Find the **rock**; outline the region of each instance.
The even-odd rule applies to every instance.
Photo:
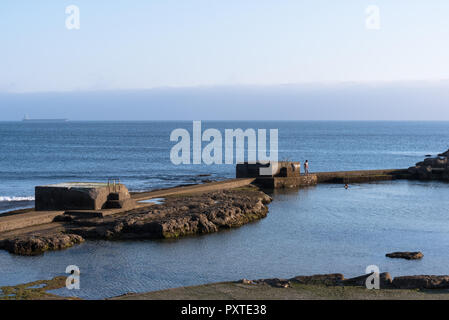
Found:
[[[257,189],[229,190],[213,192],[203,194],[186,196],[167,197],[164,203],[142,208],[131,210],[118,217],[107,217],[103,219],[91,220],[89,225],[83,226],[81,221],[74,221],[74,227],[70,227],[70,233],[79,234],[87,238],[120,239],[149,239],[172,238],[195,234],[205,234],[219,231],[220,229],[238,227],[245,224],[266,217],[268,210],[267,204],[272,200],[269,196]]]
[[[410,260],[414,260],[421,259],[423,258],[423,254],[420,252],[395,252],[391,253],[387,253],[386,256],[386,257],[393,258],[400,258]]]
[[[340,285],[347,286],[360,286],[365,287],[366,283],[366,280],[372,273],[353,278],[345,279],[343,274],[335,273],[337,274],[327,274],[307,276],[298,276],[290,279],[288,281],[302,284],[315,285],[340,286]],[[392,279],[389,273],[382,273],[379,275],[380,285],[381,288],[386,288],[391,286]]]
[[[19,237],[12,239],[7,239],[0,242],[0,248],[4,249],[11,253],[19,255],[38,255],[50,250],[59,250],[67,248],[80,243],[84,241],[84,240],[81,236],[73,234],[64,234],[60,233],[46,236],[25,236]]]
[[[438,156],[443,157],[449,157],[449,150],[446,150],[448,151],[438,154]]]
[[[238,282],[244,284],[250,285],[248,284],[253,284],[253,281],[247,279],[243,279]]]
[[[69,247],[86,239],[103,239],[107,240],[122,239],[152,239],[175,238],[188,235],[210,233],[229,228],[238,227],[253,221],[266,217],[268,210],[267,204],[273,201],[270,197],[255,187],[240,188],[197,194],[167,197],[163,203],[145,207],[136,208],[119,214],[102,217],[95,217],[78,215],[74,216],[68,215],[58,216],[55,220],[63,223],[64,234],[37,235],[5,240],[0,247],[13,253],[27,255],[38,254],[48,250],[57,250]]]
[[[344,279],[341,283],[341,285],[348,286],[359,286],[366,287],[366,282],[367,278],[374,274],[372,273],[368,274],[352,278],[346,279]],[[392,279],[390,274],[387,272],[383,273],[379,273],[379,282],[380,288],[390,288],[392,283]]]
[[[321,284],[330,286],[335,285],[340,285],[344,278],[343,274],[335,273],[337,274],[326,274],[307,276],[297,276],[293,278],[289,279],[289,281],[301,284]]]
[[[262,279],[251,281],[255,284],[260,285],[268,285],[272,287],[281,288],[286,288],[290,287],[290,285],[289,280],[276,278],[272,278],[274,279]]]
[[[218,180],[206,179],[202,179],[201,182],[204,183],[210,183],[215,182]]]
[[[416,165],[408,169],[408,171],[412,176],[413,178],[423,180],[442,180],[446,181],[449,180],[449,162],[448,158],[449,154],[449,150],[440,154],[436,157],[427,157],[431,155],[426,155],[427,158],[420,162],[416,163]]]
[[[449,289],[449,276],[447,275],[438,276],[434,275],[416,275],[414,276],[402,276],[394,278],[392,284],[395,288],[402,289]]]
[[[238,283],[260,285],[267,285],[278,288],[286,288],[291,287],[291,283],[295,283],[309,285],[346,286],[351,286],[366,287],[366,281],[369,276],[373,275],[373,273],[367,274],[352,278],[345,279],[343,275],[338,273],[336,274],[326,274],[307,276],[299,276],[289,279],[279,279],[279,278],[251,280],[243,279],[237,282]],[[380,289],[449,289],[449,275],[442,275],[438,276],[434,275],[420,275],[396,277],[393,280],[389,272],[379,274],[379,281]]]

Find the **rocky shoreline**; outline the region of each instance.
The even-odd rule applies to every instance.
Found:
[[[277,278],[252,280],[243,279],[235,282],[224,282],[177,288],[141,293],[130,293],[111,298],[111,300],[156,300],[161,299],[210,300],[230,299],[241,300],[300,300],[321,299],[325,300],[384,299],[409,299],[413,300],[420,299],[440,299],[449,300],[449,275],[426,275],[400,276],[393,278],[386,272],[379,275],[380,289],[366,289],[366,279],[374,274],[367,274],[351,278],[345,278],[343,274],[322,274],[307,276],[298,276],[288,279],[281,279]]]
[[[449,275],[423,275],[401,276],[393,277],[387,272],[379,275],[380,289],[366,289],[366,280],[374,274],[366,274],[351,278],[345,278],[342,273],[328,274],[321,274],[306,276],[298,276],[288,279],[275,278],[251,280],[244,279],[231,282],[222,282],[139,293],[128,293],[110,298],[106,300],[143,300],[164,299],[175,300],[179,299],[188,300],[218,300],[222,299],[249,300],[273,300],[280,299],[284,300],[319,299],[329,300],[344,299],[439,299],[449,300]],[[0,287],[0,300],[47,300],[78,299],[80,298],[58,296],[46,291],[65,288],[66,276],[58,276],[49,280],[41,280],[19,285]]]
[[[288,279],[281,279],[277,278],[269,279],[250,280],[242,279],[237,282],[249,285],[267,285],[278,288],[286,288],[290,287],[294,284],[316,285],[337,286],[341,286],[345,287],[350,286],[366,287],[366,282],[369,277],[373,276],[373,273],[351,278],[345,278],[343,274],[338,273],[334,274],[322,274],[307,276],[298,276]],[[379,274],[379,281],[380,289],[423,289],[434,290],[449,289],[449,275],[422,275],[400,276],[392,278],[388,272]]]
[[[135,209],[118,214],[105,217],[85,217],[78,215],[60,215],[55,220],[61,222],[64,230],[55,232],[49,231],[37,232],[4,239],[0,243],[0,248],[19,255],[36,255],[51,250],[61,250],[91,239],[117,240],[140,239],[157,239],[176,238],[188,235],[213,233],[223,229],[234,228],[264,218],[268,212],[267,204],[273,199],[254,186],[234,189],[210,192],[199,194],[168,196],[162,204],[155,204]]]
[[[12,239],[6,239],[0,242],[0,249],[3,249],[11,253],[19,255],[34,255],[41,254],[46,251],[60,250],[71,247],[74,245],[84,242],[84,240],[80,235],[59,233],[58,234],[42,235],[33,235],[17,237]]]
[[[408,171],[412,178],[422,180],[436,180],[449,181],[449,150],[439,154],[435,158],[428,154],[423,161],[417,163],[413,166],[408,169]]]

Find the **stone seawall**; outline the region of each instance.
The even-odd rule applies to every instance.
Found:
[[[305,187],[322,183],[353,183],[399,179],[414,179],[414,176],[409,173],[407,169],[387,169],[383,170],[365,170],[353,171],[321,172],[295,177],[269,177],[230,179],[222,181],[196,185],[177,187],[147,192],[132,193],[131,198],[136,201],[140,201],[155,198],[159,198],[176,195],[202,193],[226,190],[242,187],[252,184],[268,189]],[[2,237],[2,233],[10,231],[39,225],[48,224],[54,221],[55,217],[63,215],[65,211],[36,211],[30,209],[28,210],[23,210],[19,213],[0,215],[0,240]],[[116,214],[127,210],[119,209],[102,209],[97,212],[100,217]]]
[[[410,174],[407,169],[383,169],[381,170],[368,170],[348,171],[326,172],[322,172],[314,173],[317,177],[318,183],[356,183],[361,182],[380,181],[385,180],[404,179],[408,179],[412,178]]]
[[[254,181],[254,178],[249,178],[247,179],[232,179],[204,184],[170,188],[153,191],[136,193],[132,194],[132,198],[137,201],[147,200],[148,199],[165,197],[171,195],[188,194],[226,190],[246,186],[250,184]],[[19,213],[15,213],[0,215],[0,239],[3,237],[1,233],[34,226],[52,223],[56,217],[63,215],[67,210],[43,211],[35,211],[32,207],[28,210],[23,210]],[[92,213],[97,213],[101,217],[119,213],[127,210],[115,209],[104,209]]]
[[[0,239],[1,237],[1,233],[13,230],[25,228],[37,225],[46,224],[53,222],[55,217],[63,214],[65,211],[41,211],[37,212],[31,209],[30,211],[22,213],[11,215],[3,216],[5,217],[0,216]]]
[[[305,175],[297,177],[277,177],[257,178],[254,184],[260,187],[265,188],[271,189],[286,188],[290,188],[305,187],[317,184],[318,180],[316,174],[311,174],[309,175]]]

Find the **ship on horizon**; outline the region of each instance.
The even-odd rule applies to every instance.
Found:
[[[27,116],[29,115],[25,115],[22,120],[24,122],[66,122],[69,120],[67,119],[62,119],[64,118],[58,119],[32,119]]]

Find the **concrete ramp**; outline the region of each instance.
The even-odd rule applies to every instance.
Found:
[[[4,217],[0,216],[0,232],[4,232],[14,230],[42,224],[47,224],[53,222],[54,218],[57,216],[64,214],[64,211],[37,211],[32,210],[22,213],[9,215]]]
[[[234,188],[246,186],[250,184],[255,181],[255,178],[239,178],[235,179],[228,179],[223,181],[211,182],[203,184],[170,188],[158,190],[147,192],[143,192],[135,193],[130,196],[137,201],[146,200],[154,198],[160,198],[172,195],[179,194],[185,194],[203,192],[208,192]]]

